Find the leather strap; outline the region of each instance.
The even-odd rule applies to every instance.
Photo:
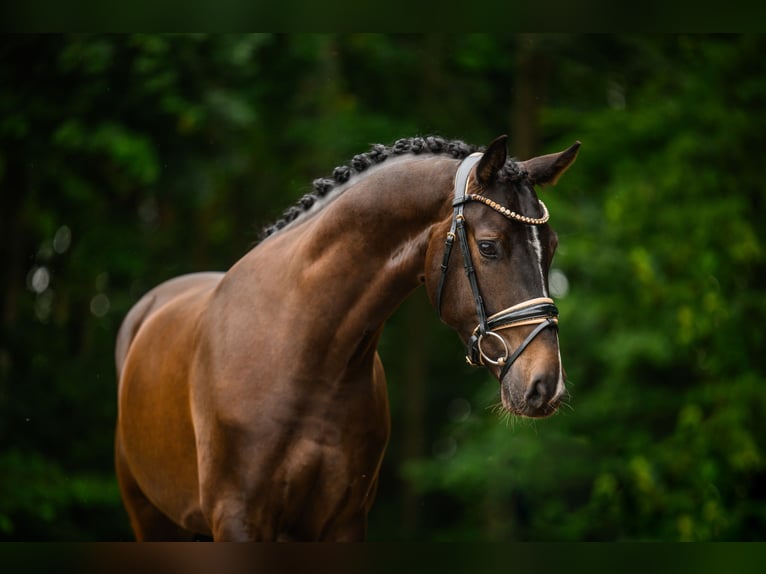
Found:
[[[499,375],[499,379],[502,381],[508,371],[515,361],[538,334],[540,334],[545,328],[550,327],[557,329],[557,325],[553,318],[549,318],[542,322],[533,330],[529,334],[517,349],[509,357],[503,366]]]
[[[500,329],[514,326],[514,324],[541,318],[553,318],[558,316],[558,310],[555,304],[549,302],[545,302],[514,311],[508,309],[495,314],[490,317],[487,322],[490,330]]]
[[[478,318],[479,324],[478,328],[481,334],[485,334],[487,330],[487,324],[486,313],[482,296],[479,289],[478,282],[470,251],[470,247],[468,241],[465,228],[465,221],[461,214],[457,224],[457,233],[463,257],[465,272],[470,284],[476,307],[476,314]]]
[[[458,219],[464,222],[463,211],[463,207],[466,201],[466,191],[468,179],[471,171],[481,158],[483,154],[478,151],[465,158],[461,163],[456,173],[454,183],[454,198],[453,205],[454,209],[450,231],[449,230],[445,244],[445,249],[441,266],[441,274],[437,288],[436,301],[437,312],[441,318],[441,311],[442,295],[452,250],[456,235],[458,224]]]

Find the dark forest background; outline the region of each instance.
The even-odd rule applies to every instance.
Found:
[[[375,143],[391,143],[399,137],[436,134],[484,146],[500,133],[510,134],[510,153],[522,159],[584,142],[578,161],[556,187],[542,191],[561,241],[550,280],[561,312],[560,336],[572,399],[559,415],[544,421],[506,420],[492,412],[499,386],[486,372],[467,368],[457,336],[440,323],[421,290],[392,317],[380,349],[388,374],[394,428],[369,526],[371,540],[581,541],[586,540],[763,540],[766,536],[766,266],[764,155],[766,151],[766,37],[745,35],[262,35],[19,35],[0,38],[0,540],[131,540],[111,466],[115,407],[114,338],[121,319],[143,292],[165,279],[191,271],[228,268],[252,246],[262,228],[336,166]]]

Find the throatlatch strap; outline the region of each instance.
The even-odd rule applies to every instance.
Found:
[[[441,299],[448,267],[448,266],[455,237],[454,233],[450,230],[445,243],[445,249],[441,266],[441,272],[437,289],[436,302],[437,312],[441,318]]]

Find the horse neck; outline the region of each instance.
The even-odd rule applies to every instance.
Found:
[[[296,222],[262,246],[282,255],[283,270],[280,277],[290,285],[290,299],[301,311],[301,324],[314,330],[313,339],[333,341],[337,348],[369,353],[374,351],[383,324],[404,299],[421,283],[425,268],[425,257],[432,226],[450,217],[453,179],[458,162],[450,158],[420,157],[395,160],[360,179],[317,213]]]

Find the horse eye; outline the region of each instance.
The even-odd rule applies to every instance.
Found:
[[[489,258],[496,258],[498,254],[496,242],[488,241],[479,241],[478,244],[479,250],[482,255]]]

